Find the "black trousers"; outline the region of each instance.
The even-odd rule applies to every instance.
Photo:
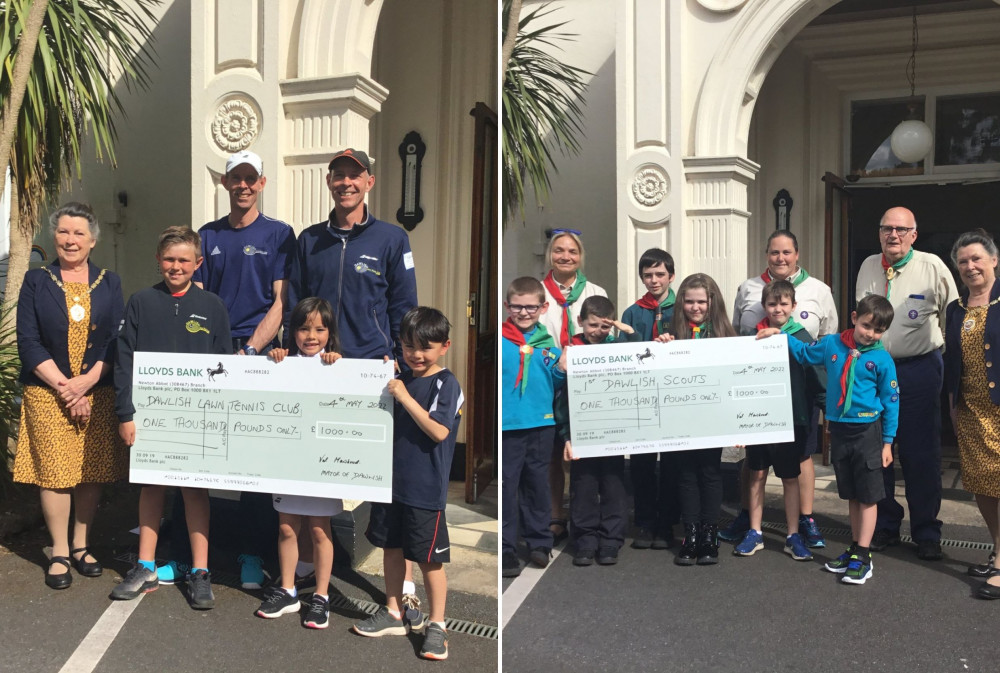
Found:
[[[555,429],[553,425],[539,428],[503,431],[502,436],[503,455],[502,460],[502,552],[507,553],[516,553],[516,544],[519,531],[529,548],[552,548],[553,538],[549,525],[551,510],[548,470],[551,459]]]
[[[681,506],[681,519],[686,524],[718,524],[723,494],[723,488],[720,465],[722,452],[721,448],[702,449],[681,451],[676,452],[676,460],[678,467],[678,483]]]
[[[677,522],[680,509],[678,490],[676,454],[672,452],[636,454],[630,456],[630,475],[633,489],[634,511],[634,522],[637,527],[646,528],[667,537],[673,524]],[[657,456],[659,456],[659,469],[657,469]]]
[[[587,458],[572,461],[570,465],[570,530],[572,538],[578,551],[590,550],[595,551],[601,547],[613,547],[619,550],[623,544],[627,522],[627,494],[624,482],[624,455]]]

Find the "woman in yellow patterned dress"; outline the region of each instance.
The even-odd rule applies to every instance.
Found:
[[[964,285],[959,298],[948,306],[946,317],[946,348],[945,357],[946,387],[949,393],[951,416],[959,444],[963,485],[974,497],[995,544],[986,564],[972,565],[967,573],[987,580],[977,591],[979,598],[1000,599],[1000,561],[996,558],[1000,544],[1000,282],[996,277],[998,253],[996,244],[986,231],[980,229],[962,234],[954,244],[951,255]]]
[[[46,585],[59,590],[72,584],[71,565],[83,576],[97,577],[103,569],[88,549],[88,536],[101,493],[101,484],[122,479],[127,473],[127,452],[119,437],[114,407],[113,370],[113,343],[124,309],[119,276],[89,263],[89,255],[98,240],[99,226],[91,208],[79,203],[68,203],[52,214],[49,220],[58,259],[52,265],[28,271],[18,298],[17,334],[21,368],[20,381],[24,384],[20,434],[14,468],[14,481],[39,485],[42,510],[52,541],[52,557],[45,575]],[[69,535],[71,504],[73,508],[72,550]]]

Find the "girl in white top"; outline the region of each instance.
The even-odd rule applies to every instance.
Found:
[[[334,552],[329,518],[343,511],[342,499],[307,496],[274,494],[273,498],[274,508],[279,512],[279,541],[280,587],[275,587],[267,596],[256,613],[259,617],[272,618],[299,611],[300,605],[295,586],[295,571],[298,560],[298,534],[305,519],[313,543],[316,584],[317,588],[311,599],[303,624],[308,628],[322,629],[328,626],[328,594],[321,594],[319,589],[328,587],[332,568]],[[273,361],[280,362],[288,355],[303,357],[320,357],[325,364],[332,364],[341,358],[335,320],[331,305],[324,299],[313,297],[300,301],[291,312],[290,327],[293,337],[291,349],[273,349],[267,354]]]

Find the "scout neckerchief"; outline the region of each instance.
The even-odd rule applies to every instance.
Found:
[[[520,384],[520,394],[523,395],[527,385],[530,361],[535,348],[539,347],[546,348],[556,345],[544,326],[540,324],[536,324],[535,328],[529,339],[525,339],[524,333],[514,324],[508,320],[502,324],[502,336],[519,346],[520,357],[519,370],[514,386],[516,390]]]
[[[664,298],[658,302],[652,293],[648,292],[635,303],[640,307],[654,312],[654,319],[652,335],[653,340],[661,334],[666,332],[666,325],[661,323],[664,310],[665,309],[675,304],[675,294],[673,289],[669,288],[668,292]]]
[[[845,415],[851,406],[851,400],[855,378],[854,371],[854,364],[861,354],[870,351],[884,349],[880,340],[866,346],[857,347],[854,336],[855,329],[851,328],[841,332],[840,337],[842,343],[850,349],[840,377],[841,395],[837,406],[843,405]]]
[[[569,307],[578,300],[587,285],[587,279],[581,271],[576,271],[576,278],[568,297],[564,297],[550,270],[543,282],[546,288],[563,311],[561,331],[559,337],[559,346],[568,345],[570,337],[576,332],[570,314]]]
[[[890,264],[884,254],[881,257],[881,264],[886,276],[885,293],[886,299],[889,299],[891,287],[891,281],[897,276],[899,271],[912,259],[913,253],[912,247],[906,255],[895,263]]]
[[[784,325],[780,327],[780,332],[786,334],[792,335],[801,330],[806,329],[802,325],[795,320],[794,316],[789,316],[788,320]],[[755,326],[758,332],[764,329],[771,327],[767,318],[764,319]]]
[[[712,336],[712,327],[711,322],[706,321],[698,325],[688,320],[688,324],[691,331],[690,336],[691,339],[697,339],[708,338]]]
[[[785,279],[792,283],[794,287],[798,287],[803,282],[810,277],[808,273],[805,269],[800,267],[797,272]],[[769,283],[775,280],[771,274],[769,269],[765,269],[765,270],[760,277],[765,283]]]
[[[570,345],[588,345],[591,343],[585,340],[585,336],[581,333],[573,336],[570,340]],[[601,343],[614,343],[615,339],[613,334],[609,333],[606,337]]]

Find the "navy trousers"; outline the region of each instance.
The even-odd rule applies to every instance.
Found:
[[[629,470],[632,483],[634,506],[634,522],[636,527],[645,528],[669,538],[672,525],[677,522],[680,508],[678,498],[677,467],[674,452],[632,454],[629,459]],[[659,468],[657,471],[657,455],[659,455]]]
[[[942,522],[938,519],[942,494],[941,471],[941,419],[940,398],[943,382],[943,359],[940,351],[933,351],[925,355],[896,362],[899,394],[899,425],[896,436],[899,458],[905,483],[905,493],[910,512],[911,534],[914,541],[940,541]],[[879,502],[876,528],[898,533],[904,513],[902,505],[894,498],[895,480],[894,465],[883,469],[886,497]]]
[[[553,547],[553,538],[549,526],[551,508],[548,475],[555,430],[554,426],[520,430],[504,431],[502,435],[502,492],[503,496],[502,553],[516,553],[519,518],[521,525],[520,534],[530,549]]]
[[[570,529],[572,538],[578,551],[590,550],[595,551],[603,547],[622,548],[627,521],[627,494],[624,483],[624,455],[578,459],[570,463]]]

